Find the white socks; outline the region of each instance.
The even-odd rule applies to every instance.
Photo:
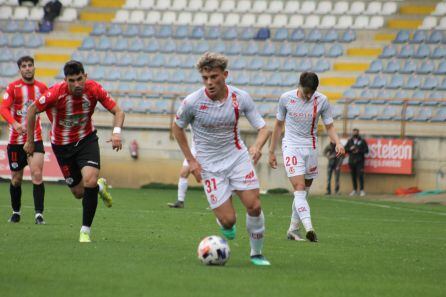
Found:
[[[97,184],[99,188],[99,192],[102,192],[103,190],[103,184],[101,183],[97,183]]]
[[[294,231],[299,229],[299,224],[301,220],[300,219],[299,215],[295,206],[295,200],[293,200],[292,207],[292,213],[291,218],[290,225],[288,230],[289,232]],[[309,195],[309,193],[310,187],[305,187],[306,197],[310,196]],[[311,221],[310,222],[311,224]]]
[[[294,199],[293,203],[295,210],[297,213],[306,231],[313,230],[313,228],[311,220],[310,208],[308,203],[306,199],[307,193],[306,191],[295,191],[294,194]]]
[[[91,228],[92,227],[82,226],[80,232],[90,234]]]
[[[251,251],[250,255],[252,256],[257,255],[261,255],[263,246],[265,226],[265,221],[263,212],[257,217],[250,216],[249,214],[246,214],[246,227],[250,237],[250,241]]]
[[[188,179],[186,178],[180,177],[178,183],[178,201],[180,201],[184,202],[186,194],[188,187]]]

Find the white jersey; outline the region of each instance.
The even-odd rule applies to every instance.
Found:
[[[297,90],[292,90],[281,95],[276,118],[281,121],[285,121],[285,135],[282,141],[282,146],[301,147],[309,147],[316,148],[317,138],[317,129],[319,116],[321,116],[324,124],[327,125],[333,123],[332,112],[331,107],[326,96],[316,91],[309,101],[297,97]]]
[[[229,169],[243,154],[248,154],[247,149],[240,137],[238,123],[240,115],[245,115],[249,122],[254,128],[259,129],[265,126],[265,122],[256,109],[254,102],[247,92],[243,91],[231,86],[227,86],[227,90],[228,96],[224,102],[216,101],[211,100],[207,95],[204,87],[194,92],[185,98],[177,113],[176,119],[176,123],[179,127],[184,128],[191,124],[196,152],[196,158],[204,170],[212,172],[220,172]]]

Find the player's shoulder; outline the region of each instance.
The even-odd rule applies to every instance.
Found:
[[[68,88],[66,82],[64,81],[60,81],[62,82],[58,82],[49,87],[47,92],[47,96],[55,95],[58,96],[62,95],[68,92]]]
[[[314,95],[315,98],[317,98],[317,100],[322,102],[327,101],[328,101],[328,99],[326,95],[317,91],[316,91]]]
[[[46,89],[48,88],[46,84],[43,82],[36,80],[34,82],[35,86],[36,86],[40,89]]]
[[[290,90],[285,92],[281,94],[280,99],[296,99],[297,97],[297,89],[292,89],[294,90]]]
[[[189,94],[183,99],[183,103],[188,105],[190,104],[192,105],[206,97],[204,89],[204,87],[201,88]]]
[[[98,82],[94,80],[86,80],[85,85],[85,89],[90,90],[95,90],[102,89],[102,85]]]
[[[12,89],[16,88],[16,87],[18,88],[23,86],[23,81],[20,79],[16,79],[18,80],[15,80],[11,82],[7,85],[7,88]]]
[[[230,93],[234,93],[238,98],[243,99],[247,99],[251,98],[250,94],[246,91],[241,89],[234,86],[228,86],[228,89]]]

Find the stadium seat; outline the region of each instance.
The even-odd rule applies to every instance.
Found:
[[[242,1],[237,1],[237,4],[235,9],[233,10],[236,12],[241,13],[245,13],[250,11],[251,9],[251,5],[252,1],[246,0],[240,0]]]
[[[220,4],[220,6],[219,10],[226,13],[228,12],[232,12],[235,9],[236,5],[235,1],[233,0],[222,0]]]
[[[248,13],[247,14],[243,14],[240,25],[246,27],[253,26],[256,22],[256,16],[254,14]]]
[[[217,39],[221,38],[222,34],[220,30],[220,27],[214,26],[216,27],[210,26],[212,27],[208,27],[206,32],[205,33],[205,38],[208,39]]]
[[[208,24],[210,26],[221,26],[224,22],[224,15],[221,13],[212,13],[211,15],[210,13]]]
[[[413,55],[414,58],[421,59],[427,58],[430,54],[430,49],[428,45],[424,44],[420,44],[416,50]]]
[[[44,14],[44,10],[42,8],[38,7],[32,7],[29,14],[29,20],[38,21],[39,21],[43,18]]]
[[[398,7],[396,2],[384,2],[382,9],[381,14],[386,15],[391,15],[396,13]]]
[[[336,58],[334,57],[339,57],[343,55],[343,47],[339,44],[333,44],[328,50],[326,56],[329,57]]]
[[[302,44],[298,44],[295,49],[295,50],[292,54],[297,57],[304,57],[308,55],[309,49],[307,44],[303,43]]]
[[[352,41],[356,40],[356,34],[354,30],[348,29],[342,35],[339,41],[341,42],[348,43],[352,42]]]
[[[259,70],[263,68],[263,59],[262,59],[258,57],[254,57],[248,62],[247,69],[252,70]]]
[[[421,81],[419,77],[413,75],[411,76],[410,76],[406,82],[402,87],[404,89],[415,89],[419,87],[421,83]]]
[[[376,119],[379,120],[392,120],[399,116],[401,112],[401,108],[400,107],[392,106],[384,106],[380,111],[377,116]]]
[[[343,117],[344,109],[344,104],[335,104],[333,108],[333,117],[336,119],[340,119],[345,117]]]
[[[399,71],[400,69],[400,62],[397,60],[390,60],[387,64],[383,71],[385,73],[395,73]]]
[[[284,59],[282,65],[281,70],[286,71],[295,71],[297,67],[297,64],[296,59]]]
[[[197,26],[193,27],[190,36],[190,38],[195,39],[204,39],[205,35],[205,28],[201,25],[199,26]]]
[[[358,117],[360,112],[360,107],[355,105],[349,105],[348,107],[347,114],[347,118],[350,119],[354,119]]]
[[[344,29],[351,28],[353,24],[353,17],[349,15],[344,15],[339,17],[336,26],[335,24],[335,28],[340,29]]]
[[[238,33],[236,27],[230,27],[226,29],[225,30],[222,36],[221,36],[223,40],[233,40],[237,39]]]
[[[123,6],[123,8],[128,9],[138,9],[140,6],[140,1],[138,0],[127,0]]]
[[[374,1],[370,2],[369,2],[367,7],[365,11],[364,10],[364,14],[371,15],[376,15],[381,14],[382,8],[382,2]]]
[[[284,28],[277,28],[279,29],[275,30],[272,36],[272,40],[277,41],[283,41],[288,39],[288,29]]]
[[[320,16],[316,15],[310,15],[306,17],[303,25],[301,26],[304,28],[315,28],[319,26],[320,24]],[[304,4],[306,3],[305,1]]]
[[[411,38],[409,41],[411,43],[424,43],[426,41],[427,37],[427,32],[423,30],[416,30],[413,34],[412,40]]]
[[[417,66],[416,73],[419,74],[428,74],[433,72],[434,70],[434,64],[432,61],[428,60],[423,60],[425,61],[422,61],[418,68]]]
[[[77,10],[73,8],[64,8],[61,15],[58,17],[58,21],[67,22],[71,22],[77,19]]]
[[[122,35],[126,37],[131,37],[140,35],[139,34],[139,26],[135,24],[130,24],[126,26],[126,27],[123,31]]]
[[[12,19],[19,20],[24,20],[28,18],[29,16],[29,11],[28,7],[21,6],[14,8],[14,12],[12,16]]]
[[[154,8],[157,10],[164,11],[165,11],[171,7],[171,0],[157,0]],[[144,0],[142,0],[143,3]]]
[[[302,59],[297,65],[296,71],[301,72],[308,71],[312,70],[313,65],[310,59]]]
[[[21,32],[26,33],[33,33],[37,31],[37,24],[36,22],[29,19],[28,19],[24,21],[22,26],[20,30]]]
[[[99,50],[111,50],[120,52],[128,50],[128,46],[129,44],[127,39],[122,36],[118,37],[112,45],[111,43],[111,39],[105,36],[104,36],[100,38],[97,48]]]
[[[372,29],[373,30],[381,28],[384,26],[384,18],[381,16],[372,16],[370,19],[369,26],[368,24],[368,29]]]
[[[369,27],[369,23],[370,21],[369,16],[360,15],[356,17],[352,26],[351,27],[351,28],[356,29],[365,29]]]
[[[174,0],[171,7],[169,8],[175,11],[182,11],[186,9],[187,5],[187,0]]]
[[[432,108],[428,107],[423,107],[416,113],[412,119],[414,121],[425,122],[431,120],[432,118],[433,113]]]
[[[240,42],[235,41],[228,45],[227,50],[226,49],[227,54],[232,55],[239,55],[242,51],[243,50],[242,46]],[[254,54],[257,54],[258,49],[256,46],[252,48],[252,51],[256,53]]]
[[[403,90],[400,90],[395,93],[393,97],[395,99],[401,99],[396,101],[395,101],[391,101],[390,104],[397,102],[400,102],[395,104],[398,105],[401,104],[402,104],[403,100],[408,99],[410,97],[407,91]]]
[[[145,52],[154,53],[159,51],[160,47],[158,40],[154,38],[152,38],[146,41],[146,45],[144,49]]]
[[[264,65],[263,69],[266,70],[271,71],[275,71],[279,69],[281,64],[279,59],[275,57],[273,57],[269,59],[264,63]]]
[[[270,27],[272,23],[272,16],[269,14],[260,14],[257,19],[257,26],[260,27]]]
[[[226,15],[225,22],[222,24],[225,26],[229,26],[231,27],[239,25],[240,21],[240,14],[230,13]]]
[[[116,64],[117,62],[117,58],[115,53],[111,52],[106,52],[102,59],[101,60],[101,64],[107,66],[111,66]],[[94,60],[89,63],[95,65]],[[88,61],[90,57],[89,56],[91,55],[87,55],[87,61]]]
[[[316,2],[314,1],[304,1],[302,4],[300,9],[299,12],[303,14],[309,14],[307,15],[314,13],[316,9]]]
[[[358,119],[363,120],[371,120],[376,118],[380,110],[377,106],[367,105],[364,109],[364,111],[359,113]]]
[[[437,78],[432,76],[427,76],[424,80],[420,87],[421,90],[432,90],[436,88],[438,84]]]
[[[309,50],[308,55],[310,57],[321,57],[325,55],[325,47],[321,44],[316,44]]]
[[[98,22],[93,25],[93,28],[90,34],[91,35],[96,36],[105,35],[107,31],[107,27],[105,23]]]
[[[176,21],[176,16],[177,16],[175,12],[171,11],[168,11],[164,12],[159,23],[162,24],[167,25],[171,25],[175,23]]]
[[[2,31],[10,33],[14,33],[18,31],[20,31],[20,27],[18,22],[14,20],[9,20],[4,28],[2,28]],[[1,9],[1,6],[0,8]],[[1,14],[1,11],[0,12]]]
[[[192,16],[191,12],[187,12],[183,11],[178,14],[177,23],[177,25],[190,25],[190,24],[192,21]]]
[[[359,15],[363,13],[364,13],[365,9],[365,3],[361,1],[356,1],[352,3],[350,7],[349,14],[354,15]]]
[[[357,98],[357,96],[355,90],[351,89],[347,89],[343,94],[343,97],[347,99],[353,99]]]
[[[291,34],[289,40],[295,42],[301,41],[305,39],[305,32],[300,28],[296,29],[294,29]]]
[[[267,1],[261,0],[257,0],[259,1],[253,1],[252,6],[251,12],[259,14],[265,12],[267,9],[268,5]]]
[[[121,66],[131,66],[132,64],[132,60],[131,56],[125,53],[124,53],[119,56],[118,57],[117,62],[116,60],[116,65]]]
[[[266,11],[268,13],[272,14],[276,14],[282,12],[283,12],[284,8],[284,1],[273,0],[269,2],[269,5]]]
[[[430,56],[431,59],[442,59],[446,57],[446,48],[442,46],[435,46]]]
[[[151,81],[153,77],[153,73],[151,69],[145,68],[143,68],[141,72],[139,74],[135,79],[136,81],[143,82],[147,82]]]
[[[144,20],[144,23],[149,24],[157,24],[160,22],[161,18],[161,13],[158,11],[149,11],[146,16]],[[180,16],[178,19],[178,24],[180,21]],[[189,22],[188,23],[189,25]]]
[[[431,121],[434,122],[446,122],[446,108],[438,108],[435,114],[432,116]]]
[[[234,70],[242,70],[246,68],[247,67],[246,58],[241,58],[239,57],[234,59],[233,63],[231,63],[230,68]]]
[[[332,29],[330,30],[329,30],[322,36],[321,41],[323,42],[332,43],[338,41],[339,37],[338,32],[336,30]],[[332,28],[334,27],[333,25]]]
[[[197,12],[196,14],[195,12],[192,22],[192,24],[197,26],[201,26],[207,24],[208,18],[208,14],[203,12]]]
[[[287,56],[291,55],[292,50],[290,44],[287,42],[282,42],[277,54],[280,56]]]
[[[0,6],[0,19],[10,19],[13,14],[13,11],[11,7],[7,6]]]
[[[369,85],[370,88],[374,89],[378,89],[382,88],[386,86],[386,78],[381,75],[376,75],[373,79],[371,83]]]
[[[445,30],[446,28],[446,18],[445,16],[443,17],[439,20],[439,23],[437,27],[436,25],[436,29]]]
[[[416,63],[412,60],[406,60],[401,68],[400,67],[399,73],[406,74],[410,74],[415,72],[417,67]]]
[[[123,34],[121,25],[117,24],[111,24],[109,28],[108,27],[107,35],[112,36],[118,36]]]
[[[318,59],[316,63],[313,68],[313,71],[319,73],[324,72],[330,70],[330,64],[328,60],[324,59]]]
[[[318,29],[314,28],[316,29],[312,29],[308,34],[306,38],[306,41],[311,42],[319,42],[322,38],[322,32]]]
[[[304,21],[304,17],[301,15],[291,15],[288,21],[288,27],[293,28],[299,28],[303,25]]]
[[[397,53],[397,48],[395,46],[391,45],[386,45],[383,49],[382,53],[379,56],[379,58],[383,58],[384,59],[389,58],[393,58]]]
[[[414,54],[414,49],[412,45],[407,44],[407,45],[402,46],[397,55],[398,58],[407,58],[405,59],[412,57]]]
[[[277,72],[273,73],[272,73],[270,77],[265,81],[265,84],[269,86],[281,86],[283,80],[281,74]]]
[[[275,15],[271,24],[271,27],[275,28],[279,28],[287,26],[288,22],[288,18],[287,15],[283,14],[278,14],[276,15]]]
[[[9,46],[13,47],[14,48],[21,48],[25,46],[25,40],[23,35],[19,34],[14,34],[16,35],[13,35],[10,41]]]
[[[359,75],[356,80],[354,84],[353,83],[352,88],[363,88],[367,87],[369,83],[369,79],[368,76],[364,75]]]
[[[431,44],[435,43],[439,43],[442,42],[443,38],[443,33],[441,31],[437,30],[433,30],[428,37],[426,42]]]
[[[436,68],[433,73],[437,75],[446,75],[446,60],[445,62],[444,60],[440,62]]]
[[[88,36],[84,38],[82,42],[81,49],[86,50],[88,50],[95,49],[96,45],[95,46],[95,42],[93,38],[89,36]]]
[[[245,40],[250,40],[255,38],[256,32],[253,28],[249,27],[248,28],[244,28],[240,33],[240,37],[239,35],[238,39]]]
[[[317,3],[317,6],[315,10],[315,13],[318,14],[330,16],[330,13],[333,9],[333,5],[332,1],[321,1]]]
[[[201,40],[197,42],[193,48],[192,52],[196,54],[202,54],[208,51],[209,51],[209,46],[208,42],[204,40]]]
[[[343,15],[348,11],[349,7],[349,2],[345,1],[335,1],[334,7],[331,13],[337,15]]]
[[[275,47],[274,43],[273,43],[269,41],[265,42],[263,46],[259,52],[260,55],[266,56],[270,56],[275,55]]]
[[[174,31],[173,34],[173,38],[178,39],[183,39],[188,37],[189,35],[189,27],[185,25],[178,25]]]
[[[171,38],[173,35],[173,29],[171,25],[161,25],[160,27],[159,25],[157,32],[156,31],[156,36],[160,38]]]
[[[40,35],[34,34],[32,34],[27,38],[26,45],[29,48],[36,48],[40,47],[44,45],[44,40],[42,36]]]

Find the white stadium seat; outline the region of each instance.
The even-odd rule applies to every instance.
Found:
[[[365,10],[364,14],[372,15],[381,14],[382,8],[382,3],[383,2],[373,1],[369,3],[366,10]]]
[[[274,16],[273,21],[271,26],[277,28],[281,27],[285,27],[287,24],[288,19],[287,15],[283,14],[278,14]]]
[[[322,18],[320,26],[320,28],[322,28],[326,29],[334,27],[336,24],[336,17],[332,15],[324,15]]]
[[[258,0],[260,1],[254,1],[252,8],[252,12],[255,13],[262,13],[266,11],[268,3],[267,2],[263,0]]]
[[[18,0],[5,0],[4,3],[5,5],[12,6],[17,6],[19,5]]]
[[[315,12],[318,14],[328,14],[332,11],[333,7],[332,2],[330,1],[322,1],[318,3],[317,8]]]
[[[87,6],[89,0],[73,0],[72,5],[72,7],[78,8],[82,8]]]
[[[391,15],[396,13],[397,11],[397,3],[395,2],[385,2],[383,5],[381,13],[384,15]]]
[[[172,4],[172,5],[171,9],[176,11],[180,11],[184,10],[187,6],[187,1],[185,0],[174,0]]]
[[[267,10],[268,13],[278,13],[283,12],[284,6],[284,2],[282,1],[274,0],[269,3],[269,6]]]
[[[237,2],[237,7],[236,5],[235,12],[237,12],[242,13],[250,11],[251,7],[251,1],[247,0],[242,0]]]
[[[424,29],[429,30],[435,28],[437,25],[437,18],[434,16],[428,16],[426,17],[425,17],[422,24],[419,28],[420,29]]]
[[[338,15],[342,15],[346,13],[348,11],[349,7],[349,3],[346,1],[340,1],[335,3],[334,8],[332,12],[334,14]]]
[[[113,18],[112,22],[117,23],[127,23],[129,18],[130,14],[128,10],[118,10],[115,15],[114,20]]]
[[[196,12],[201,11],[204,5],[202,0],[191,0],[188,5],[187,10],[192,12]],[[218,6],[218,1],[216,0],[210,0],[206,2],[206,7],[208,6],[208,2],[217,2],[217,8]]]
[[[295,28],[301,27],[302,26],[304,21],[304,17],[301,15],[292,15],[289,20],[288,23],[288,27]]]
[[[441,3],[437,3],[436,8],[434,12],[431,14],[439,16],[446,15],[446,2],[439,2]]]
[[[350,8],[349,13],[353,15],[358,15],[363,13],[365,9],[365,3],[361,1],[356,1],[352,3]]]
[[[220,11],[225,13],[230,12],[234,10],[236,5],[234,0],[224,0],[221,2]]]
[[[136,9],[140,7],[140,1],[138,0],[127,0],[123,7],[123,8],[128,9]]]
[[[383,27],[384,25],[384,19],[383,17],[378,15],[375,15],[371,17],[370,20],[368,27],[368,28],[373,29],[378,29]]]
[[[303,25],[304,28],[314,28],[319,26],[320,22],[320,17],[317,15],[310,15],[308,16],[307,16]]]
[[[335,27],[335,28],[340,29],[346,29],[352,26],[353,22],[353,17],[349,15],[345,15],[338,18],[338,21],[336,26]]]
[[[305,14],[311,14],[315,11],[316,7],[316,2],[314,1],[304,1],[302,4],[301,8],[299,12]]]
[[[12,14],[12,12],[13,12],[11,7],[7,6],[4,6],[0,7],[0,19],[7,19],[11,18]]]
[[[192,24],[195,25],[205,25],[207,23],[208,19],[208,14],[203,12],[197,12],[199,13],[195,13],[193,19]]]
[[[157,0],[155,7],[156,9],[161,11],[166,10],[171,7],[171,1],[169,0]],[[144,2],[144,0],[141,1]]]
[[[437,28],[438,29],[445,30],[446,28],[446,17],[442,17],[439,22],[439,24]]]
[[[297,13],[299,9],[300,6],[298,1],[287,1],[285,7],[285,11],[283,12],[290,13]]]
[[[218,0],[209,0],[207,1],[206,1],[203,8],[201,9],[204,11],[211,12],[215,12],[219,11],[219,6],[220,4]]]
[[[44,14],[44,12],[42,8],[40,7],[33,7],[30,12],[29,19],[34,21],[41,20],[43,18]]]
[[[161,18],[161,13],[158,11],[149,11],[146,16],[144,23],[151,24],[156,24],[160,22]]]
[[[208,25],[213,26],[219,26],[223,24],[224,20],[224,15],[221,13],[213,13],[209,15]]]
[[[154,8],[155,4],[155,0],[141,0],[140,6],[139,9],[147,10],[152,9]]]
[[[357,16],[353,24],[352,28],[357,29],[364,29],[368,27],[369,25],[369,18],[368,16],[360,15],[361,16]]]
[[[165,11],[162,16],[160,23],[160,24],[171,25],[169,24],[174,24],[176,20],[176,13],[172,11]]]
[[[251,26],[255,25],[256,21],[256,16],[253,14],[247,13],[249,14],[243,14],[242,17],[241,22],[241,26]]]
[[[272,21],[272,16],[269,14],[262,14],[258,16],[257,21],[257,26],[262,27],[269,27],[271,25]]]
[[[187,25],[191,23],[192,19],[192,14],[189,12],[180,12],[178,16],[177,23],[177,24],[182,25]]]
[[[20,6],[15,8],[14,13],[12,17],[13,19],[18,20],[23,20],[28,18],[29,16],[29,11],[28,7]]]
[[[142,10],[135,10],[130,13],[130,16],[128,20],[128,23],[138,24],[139,23],[143,23],[145,18],[145,12]]]
[[[71,0],[58,0],[62,3],[63,7],[70,7],[72,6],[72,2],[74,1]]]
[[[64,8],[62,12],[61,16],[58,17],[59,22],[60,21],[64,21],[69,22],[73,21],[77,19],[77,10],[73,8]]]
[[[224,23],[223,24],[223,25],[228,26],[235,26],[239,24],[240,22],[240,16],[239,14],[231,13],[227,15],[226,14],[226,18]]]

